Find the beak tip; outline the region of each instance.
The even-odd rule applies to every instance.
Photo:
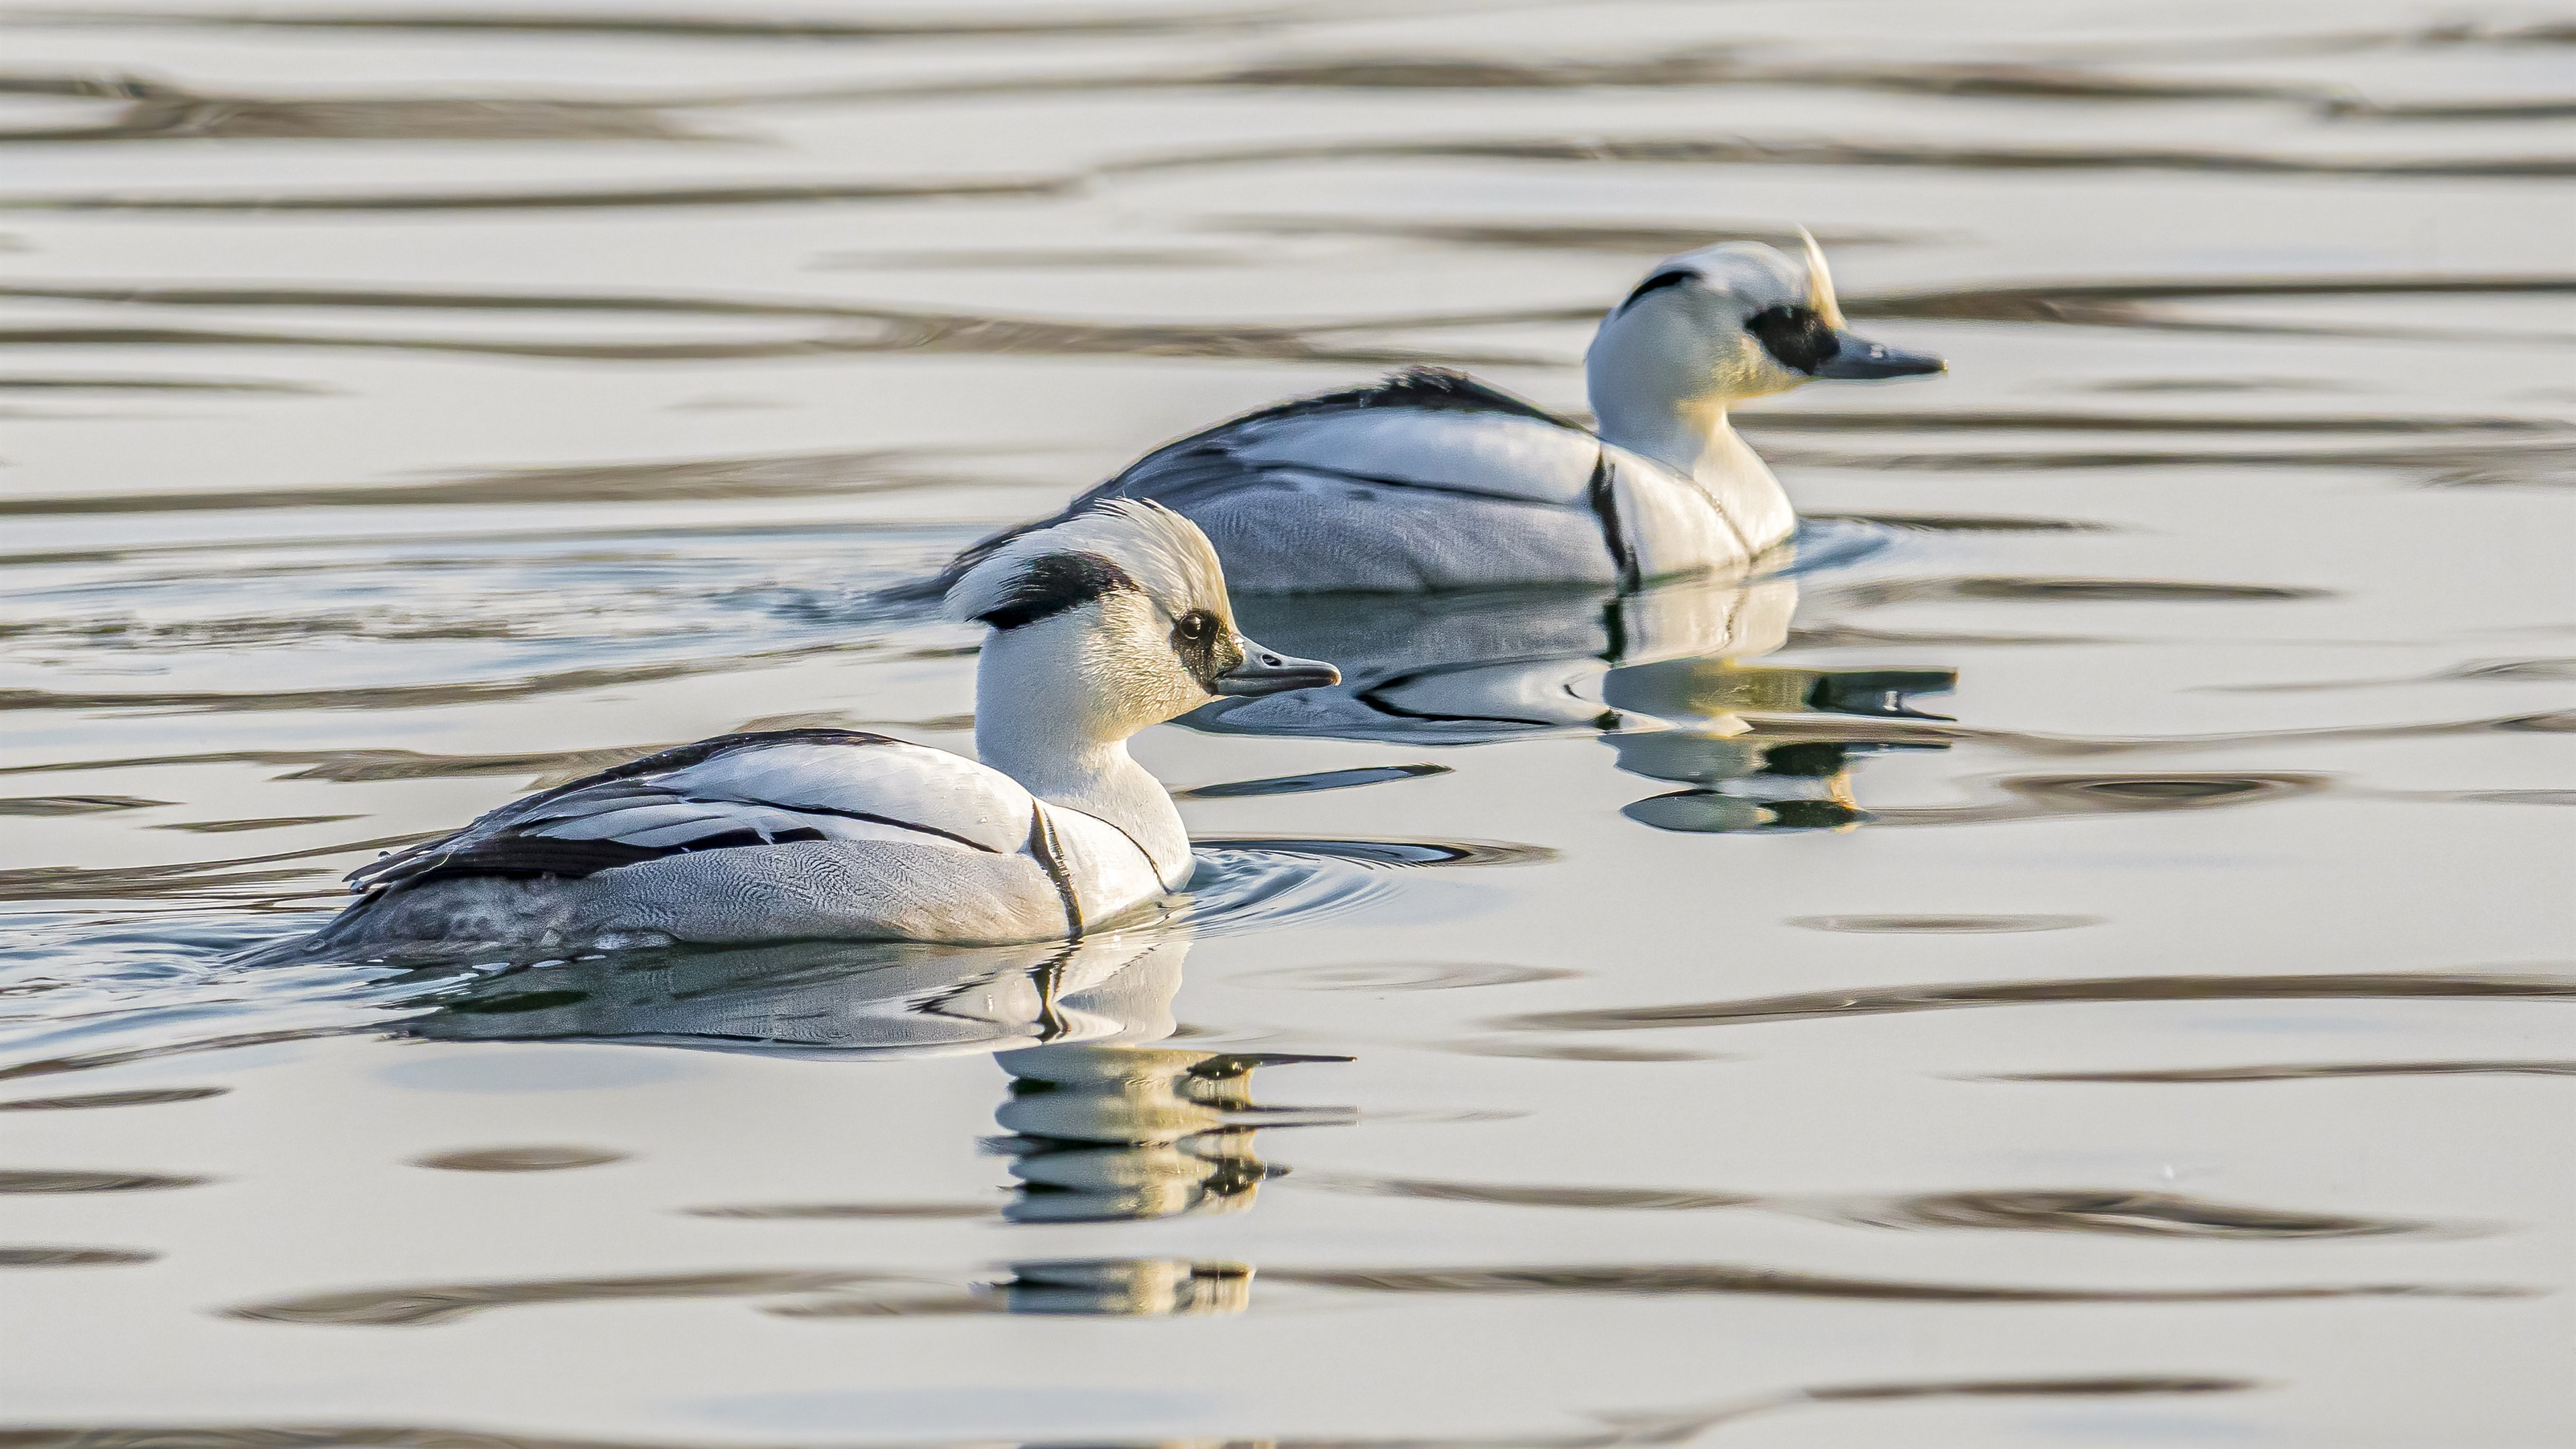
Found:
[[[1250,697],[1337,685],[1342,681],[1342,673],[1333,665],[1325,661],[1283,658],[1265,654],[1259,667],[1239,670],[1216,677],[1211,691],[1221,697]]]
[[[1811,376],[1825,379],[1867,381],[1944,374],[1949,370],[1945,359],[1931,354],[1911,352],[1842,332],[1837,351],[1812,368]]]

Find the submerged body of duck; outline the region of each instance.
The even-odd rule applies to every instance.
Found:
[[[1728,243],[1666,259],[1603,321],[1586,359],[1596,432],[1456,372],[1420,368],[1374,385],[1302,399],[1246,415],[1156,449],[1071,505],[1068,514],[1113,498],[1152,499],[1194,520],[1217,547],[1236,591],[1248,593],[1403,592],[1556,584],[1633,588],[1646,581],[1700,572],[1744,572],[1791,539],[1797,515],[1768,467],[1726,421],[1729,406],[1821,378],[1874,379],[1941,371],[1940,360],[1867,342],[1845,331],[1821,254],[1812,247],[1803,266],[1758,243]],[[949,581],[1017,534],[1013,530],[967,550],[941,578]]]
[[[1070,938],[1128,917],[1186,882],[1194,866],[1187,835],[1166,790],[1126,753],[1127,737],[1214,699],[1334,683],[1332,667],[1263,650],[1236,632],[1218,560],[1199,531],[1152,503],[1112,502],[1021,537],[985,558],[951,591],[952,612],[992,628],[979,660],[977,738],[981,762],[862,731],[811,729],[728,735],[660,752],[494,810],[459,831],[380,859],[350,877],[365,897],[293,953],[413,958],[682,942],[743,943],[797,938],[1002,943]]]

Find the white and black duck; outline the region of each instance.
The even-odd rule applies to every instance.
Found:
[[[1810,240],[1803,265],[1760,243],[1724,243],[1663,260],[1601,323],[1586,357],[1595,432],[1456,372],[1418,368],[1376,385],[1310,397],[1249,414],[1159,448],[1072,504],[1069,514],[1111,498],[1153,499],[1189,517],[1208,534],[1239,593],[1410,592],[1548,583],[1633,587],[1655,579],[1709,571],[1742,571],[1790,540],[1797,518],[1775,477],[1727,421],[1731,406],[1821,379],[1882,379],[1942,371],[1942,360],[1869,342],[1846,331],[1821,251]],[[950,582],[1017,534],[1013,530],[967,549],[935,583]]]
[[[989,551],[950,591],[950,613],[991,627],[978,664],[977,761],[874,734],[822,728],[728,735],[670,749],[498,808],[457,832],[381,858],[350,877],[364,897],[294,954],[413,958],[665,943],[739,943],[802,938],[1002,943],[1069,938],[1132,915],[1185,882],[1194,869],[1189,840],[1167,790],[1128,755],[1129,737],[1218,697],[1251,696],[1336,682],[1333,666],[1267,651],[1237,633],[1218,556],[1186,519],[1153,503],[1114,500]]]

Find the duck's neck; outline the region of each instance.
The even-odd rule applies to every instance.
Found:
[[[1166,881],[1187,867],[1190,856],[1186,830],[1166,788],[1129,755],[1126,738],[1067,702],[1072,692],[1036,671],[1053,651],[1026,646],[1012,637],[1020,631],[1000,631],[989,637],[979,660],[975,741],[980,761],[1014,779],[1043,801],[1093,815],[1125,832],[1145,851]]]
[[[1790,502],[1763,460],[1729,423],[1728,406],[1735,399],[1713,393],[1678,398],[1641,389],[1605,388],[1596,372],[1592,398],[1602,440],[1662,464],[1691,481],[1716,505],[1748,555],[1759,555],[1788,539],[1797,523]]]
[[[1603,440],[1658,461],[1684,476],[1705,482],[1710,476],[1727,474],[1749,460],[1758,467],[1759,461],[1728,422],[1727,398],[1719,397],[1629,399],[1595,396],[1593,401]]]

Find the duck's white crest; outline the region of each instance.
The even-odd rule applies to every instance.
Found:
[[[944,612],[960,621],[978,620],[1006,606],[1039,559],[1066,554],[1092,555],[1116,565],[1150,596],[1175,610],[1197,607],[1212,608],[1230,626],[1226,586],[1218,556],[1201,530],[1177,512],[1150,500],[1108,499],[1047,527],[1019,534],[975,564],[950,588]]]

